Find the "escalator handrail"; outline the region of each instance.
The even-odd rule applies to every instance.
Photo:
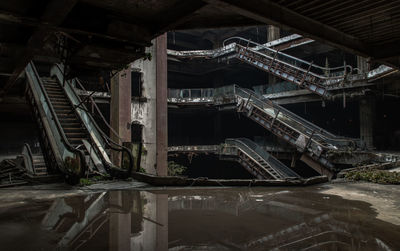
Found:
[[[307,124],[309,130],[314,130],[319,132],[323,132],[331,136],[336,138],[337,136],[322,128],[314,124],[313,124],[300,116],[290,111],[282,106],[277,105],[275,102],[260,95],[249,89],[242,88],[236,85],[235,88],[241,89],[242,91],[246,92],[256,98],[262,102],[270,104],[272,107],[280,111],[284,111],[287,116],[301,121],[302,123]]]
[[[294,69],[297,71],[302,72],[303,80],[306,80],[305,76],[308,75],[312,76],[320,80],[320,82],[313,82],[313,84],[321,88],[326,89],[328,85],[331,85],[333,81],[333,83],[338,83],[346,78],[347,74],[345,71],[342,75],[332,76],[325,76],[307,69],[313,66],[312,65],[311,63],[308,68],[302,67],[294,64],[290,62],[287,62],[277,57],[272,56],[264,54],[258,51],[252,50],[251,48],[247,48],[241,45],[237,44],[236,47],[240,50],[241,49],[249,51],[262,57],[266,57],[275,62],[286,65],[286,66]],[[238,52],[237,56],[239,56],[239,50]]]
[[[88,99],[92,105],[93,105],[97,112],[100,116],[102,120],[114,135],[120,140],[122,140],[119,135],[111,126],[104,117],[95,101],[94,100],[92,96],[89,96]],[[88,92],[87,91],[82,84],[78,78],[74,78],[76,84],[77,83],[80,89],[86,92]],[[75,94],[78,96],[79,96],[77,93]]]
[[[134,158],[132,153],[128,148],[117,143],[108,136],[103,131],[98,125],[89,112],[88,115],[90,117],[94,124],[96,128],[100,133],[102,135],[103,139],[110,148],[117,151],[125,151],[128,155],[130,163],[127,172],[129,174],[133,171],[133,166]],[[92,96],[88,97],[92,105],[93,105],[103,121],[115,136],[120,140],[122,140],[120,137],[106,120],[101,112],[100,108],[98,106],[94,100]],[[87,91],[86,90],[78,78],[75,78],[75,81],[83,91]],[[76,96],[80,99],[74,88],[72,88],[72,89]],[[134,171],[139,171],[139,166],[138,169]],[[114,147],[113,145],[117,146],[118,147]],[[117,148],[120,147],[120,149]]]
[[[260,157],[266,162],[267,162],[269,166],[281,175],[282,177],[287,176],[296,177],[300,177],[299,175],[290,169],[285,165],[282,163],[269,153],[263,149],[256,143],[247,138],[236,138],[234,139],[227,139],[226,142],[228,143],[230,142],[235,144],[236,145],[240,144],[240,145],[244,146],[251,151],[250,154],[253,153],[257,154]],[[274,163],[274,164],[280,166],[274,166],[270,163],[271,161],[272,159]]]
[[[267,161],[270,157],[269,153],[265,152],[261,153],[256,151],[256,149],[253,149],[247,144],[240,139],[226,139],[225,142],[226,144],[230,144],[235,146],[239,148],[242,152],[243,151],[249,155],[255,160],[255,158],[256,156],[253,155],[257,155],[257,157],[259,157],[264,160],[269,164]],[[266,170],[263,166],[259,166],[267,172],[269,173],[267,169]],[[270,174],[270,175],[274,176],[271,174]],[[275,177],[278,178],[280,177]]]
[[[91,115],[91,114],[84,109],[81,110],[86,113],[91,121],[95,127],[95,128],[99,133],[106,144],[113,150],[126,152],[128,155],[129,161],[129,165],[127,170],[126,171],[126,175],[130,175],[133,169],[134,159],[132,154],[130,150],[127,148],[123,146],[118,144],[108,137],[101,129]],[[76,91],[71,84],[70,81],[65,81],[65,85],[66,83],[70,88],[79,101],[81,101],[80,97],[79,96],[76,92]],[[55,64],[55,65],[61,73],[63,71],[62,67],[58,64]],[[97,109],[99,109],[95,103],[93,101],[93,105],[97,107]],[[121,170],[122,168],[122,163],[123,159],[121,157]],[[91,96],[89,100],[94,101]],[[82,119],[79,115],[78,113],[78,118]],[[107,163],[108,166],[113,163]],[[101,119],[104,119],[103,115]],[[112,145],[116,145],[118,147],[116,147]],[[103,156],[102,159],[104,160]]]
[[[356,139],[355,139],[337,136],[329,132],[322,128],[318,127],[318,126],[311,123],[297,115],[289,111],[285,108],[279,106],[279,107],[272,101],[268,99],[268,103],[264,101],[265,99],[266,98],[261,99],[258,95],[250,90],[242,88],[236,85],[235,86],[235,91],[237,89],[246,93],[250,96],[263,104],[266,104],[279,111],[284,111],[286,116],[294,118],[294,120],[299,120],[304,123],[308,125],[306,126],[302,124],[302,126],[306,128],[312,132],[314,132],[318,133],[318,136],[327,141],[342,142],[350,142],[354,145],[357,146],[356,141],[358,140]],[[235,94],[239,94],[236,91],[235,92]],[[247,97],[241,97],[244,98],[249,98]],[[320,134],[321,132],[324,133],[324,134]],[[303,133],[305,132],[300,132]],[[312,134],[308,135],[309,136]]]
[[[61,137],[62,142],[70,152],[74,153],[78,155],[80,159],[82,170],[81,168],[81,173],[78,175],[81,176],[85,173],[88,168],[85,160],[85,156],[83,151],[75,148],[70,144],[59,121],[51,102],[44,87],[41,79],[32,61],[27,65],[31,67],[33,72],[34,73],[39,85],[41,92],[42,92],[50,111],[58,132]]]
[[[273,53],[276,53],[283,56],[294,60],[315,68],[319,69],[323,71],[333,71],[341,69],[347,70],[345,69],[349,68],[351,73],[353,71],[352,67],[350,65],[346,65],[335,67],[323,67],[304,60],[279,51],[266,46],[247,39],[240,37],[235,36],[237,37],[232,37],[224,40],[223,43],[224,47],[227,41],[236,39],[237,40],[246,42],[248,44],[252,44],[259,48],[262,48],[269,51]],[[261,49],[255,50],[254,51],[250,46],[249,48],[253,50],[252,51],[257,52]],[[235,44],[238,45],[243,46],[237,43]],[[325,76],[321,76],[322,79]]]

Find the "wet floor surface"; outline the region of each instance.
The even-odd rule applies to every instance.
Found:
[[[36,200],[27,198],[17,203],[0,206],[0,250],[126,250],[130,251],[153,250],[304,250],[400,250],[400,226],[378,219],[376,210],[369,204],[361,201],[345,200],[338,196],[320,193],[316,187],[306,188],[253,188],[152,190],[145,191],[127,190],[93,192],[70,196]]]

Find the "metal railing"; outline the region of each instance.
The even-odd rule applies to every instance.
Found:
[[[214,97],[214,89],[212,88],[195,88],[193,89],[168,89],[168,99],[185,99],[189,101],[191,100],[195,101],[200,99],[200,100],[212,98]]]

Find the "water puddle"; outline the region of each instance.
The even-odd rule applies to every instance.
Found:
[[[7,208],[2,206],[0,217],[0,250],[125,250],[131,251],[158,250],[297,250],[400,250],[400,227],[376,218],[377,213],[368,203],[343,199],[339,196],[317,193],[311,187],[286,189],[272,188],[203,189],[148,191],[138,191],[128,190],[103,192],[41,201],[33,201]]]

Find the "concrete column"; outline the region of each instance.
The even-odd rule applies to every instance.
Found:
[[[109,251],[129,251],[131,247],[131,216],[130,212],[125,212],[120,209],[123,205],[122,191],[110,191],[109,194],[110,213],[109,224]]]
[[[161,225],[157,225],[156,233],[157,235],[157,239],[156,250],[158,250],[163,251],[163,250],[167,251],[168,249],[168,194],[157,194],[156,197],[156,202],[157,210],[156,214],[157,218],[157,222]]]
[[[373,132],[374,122],[375,100],[372,98],[365,98],[361,100],[360,101],[359,105],[360,125],[360,138],[361,140],[368,149],[373,148]]]
[[[143,191],[139,193],[146,203],[142,206],[143,210],[142,212],[144,220],[143,221],[143,228],[141,232],[131,238],[131,250],[151,250],[164,251],[168,250],[168,194],[156,194],[148,192]]]
[[[118,138],[114,133],[110,132],[111,138],[116,142],[120,144],[131,141],[131,77],[131,70],[128,68],[117,73],[111,80],[111,97],[110,114],[111,120],[110,122],[111,126],[119,136],[121,139]],[[121,153],[112,152],[111,159],[114,164],[119,166],[121,162]]]
[[[168,131],[168,127],[167,119],[168,115],[167,94],[167,38],[167,34],[165,33],[157,38],[156,39],[156,55],[157,53],[156,62],[156,129],[157,143],[156,141],[157,175],[160,176],[167,176],[167,165]]]
[[[222,114],[221,112],[217,112],[214,117],[214,135],[213,133],[214,139],[221,139],[222,137]],[[218,73],[214,74],[213,75],[213,88],[216,88],[224,86],[224,79],[222,74]],[[215,142],[218,143],[220,142]]]
[[[280,28],[277,27],[272,25],[268,25],[267,28],[267,42],[269,42],[280,38]],[[278,81],[278,79],[274,76],[272,74],[268,74],[268,85],[271,86],[272,91],[275,92],[276,86],[277,88],[276,84]]]
[[[167,125],[167,67],[166,44],[166,34],[151,41],[153,45],[146,49],[146,53],[151,54],[151,59],[141,59],[136,61],[131,64],[131,69],[142,72],[142,85],[143,89],[142,96],[143,100],[132,100],[132,106],[131,121],[143,125],[143,148],[141,159],[141,166],[147,173],[160,175],[162,176],[167,174],[167,148],[168,144],[167,139],[168,134]]]
[[[280,28],[272,25],[268,25],[267,28],[267,42],[269,42],[280,38]]]
[[[359,69],[360,73],[364,73],[368,72],[369,68],[368,63],[366,59],[367,58],[365,58],[358,56],[357,57],[357,68]]]
[[[375,104],[375,100],[372,98],[365,98],[360,101],[359,105],[360,127],[360,138],[367,148],[373,148],[373,131]],[[365,74],[368,72],[369,68],[366,58],[361,57],[357,55],[357,68],[359,69],[359,73]]]

